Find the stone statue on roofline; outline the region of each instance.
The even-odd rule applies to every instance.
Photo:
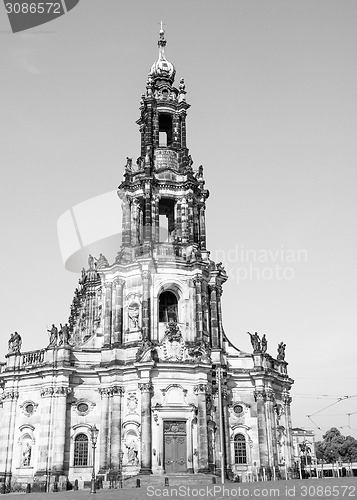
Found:
[[[49,346],[47,347],[55,347],[57,344],[58,335],[58,331],[57,327],[53,324],[52,325],[51,330],[46,330],[50,333],[49,340]]]
[[[13,334],[12,333],[8,342],[8,350],[9,354],[12,354],[19,353],[21,349],[22,341],[21,337],[16,330]]]
[[[264,333],[261,339],[261,351],[263,354],[267,352],[267,341],[266,336]]]
[[[282,342],[281,341],[278,345],[278,351],[277,360],[282,361],[286,360],[285,359],[285,352],[286,344],[285,344]]]
[[[70,333],[68,324],[62,325],[60,322],[59,340],[59,344],[57,345],[69,345]]]
[[[256,331],[254,334],[251,334],[250,332],[246,332],[250,335],[251,343],[253,348],[253,352],[256,353],[261,352],[261,345],[259,336]]]

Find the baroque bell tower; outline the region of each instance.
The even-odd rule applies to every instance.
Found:
[[[142,340],[160,341],[164,334],[164,324],[170,321],[178,323],[187,342],[203,342],[212,349],[222,348],[222,331],[220,307],[221,286],[228,277],[221,266],[217,266],[210,260],[206,245],[205,206],[209,193],[205,186],[202,164],[195,171],[186,141],[186,125],[187,111],[190,106],[186,101],[185,79],[181,78],[178,88],[174,86],[175,68],[165,57],[166,38],[161,26],[158,39],[159,58],[151,67],[146,85],[146,92],[142,96],[140,106],[140,117],[137,122],[141,137],[141,153],[134,166],[131,158],[127,158],[123,182],[119,187],[118,194],[123,204],[123,243],[117,261],[126,266],[140,266],[142,270]]]

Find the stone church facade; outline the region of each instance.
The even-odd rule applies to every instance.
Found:
[[[241,476],[260,468],[289,467],[293,456],[289,391],[293,382],[288,376],[283,343],[276,359],[267,354],[267,342],[256,334],[251,336],[253,353],[246,353],[234,347],[225,336],[222,321],[221,295],[227,275],[221,263],[213,262],[206,247],[205,205],[210,192],[206,189],[202,165],[195,169],[186,144],[186,120],[188,108],[184,79],[174,86],[175,68],[165,57],[165,38],[163,29],[159,35],[159,58],[152,66],[140,105],[139,127],[141,139],[140,157],[134,162],[128,157],[123,179],[117,191],[123,206],[122,245],[114,262],[110,264],[102,254],[97,260],[89,256],[88,269],[83,271],[75,292],[68,323],[59,330],[52,325],[49,345],[40,351],[22,352],[20,335],[11,335],[6,362],[1,364],[0,478],[6,485],[40,483],[52,490],[56,482],[61,489],[68,480],[90,481],[93,464],[91,430],[94,425],[100,430],[95,450],[95,473],[105,481],[118,475],[189,473],[220,473],[223,461],[226,474]]]

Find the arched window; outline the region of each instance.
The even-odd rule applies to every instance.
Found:
[[[75,439],[74,450],[74,466],[87,466],[88,464],[88,437],[84,434],[78,434]]]
[[[166,291],[160,294],[159,301],[159,322],[167,322],[171,321],[178,322],[178,306],[177,299],[174,293]]]
[[[234,459],[236,464],[246,464],[247,462],[246,445],[246,441],[244,435],[240,434],[237,434],[234,438]]]

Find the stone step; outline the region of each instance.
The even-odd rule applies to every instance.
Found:
[[[193,485],[200,484],[209,485],[213,484],[213,477],[215,477],[217,482],[219,482],[217,477],[210,474],[178,474],[156,475],[142,475],[138,474],[140,475],[130,477],[130,478],[124,480],[123,485],[124,488],[135,488],[137,483],[137,479],[141,480],[140,481],[140,487],[154,486],[161,487],[165,487],[165,479],[168,479],[168,486]]]

